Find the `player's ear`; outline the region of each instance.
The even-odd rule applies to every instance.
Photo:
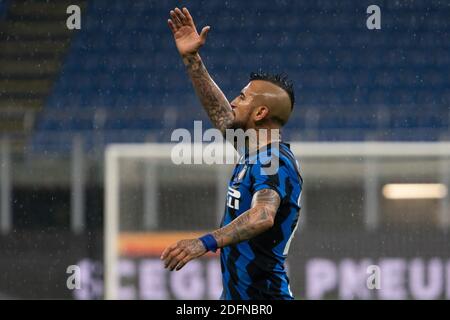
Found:
[[[269,112],[269,108],[266,106],[263,105],[256,108],[254,114],[254,118],[255,122],[258,122],[263,120],[267,118],[268,118]]]

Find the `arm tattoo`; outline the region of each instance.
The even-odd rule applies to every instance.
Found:
[[[252,201],[252,208],[256,205],[265,205],[271,207],[278,207],[280,203],[280,198],[277,192],[271,189],[262,189],[254,194]]]
[[[234,114],[228,101],[225,96],[209,75],[199,55],[197,53],[196,55],[184,57],[183,60],[194,87],[195,91],[208,115],[215,127],[219,129],[224,134],[226,129],[232,128],[234,118]]]
[[[238,243],[252,238],[269,229],[273,224],[274,219],[280,203],[280,197],[276,191],[269,189],[264,189],[255,193],[252,202],[252,208],[241,215],[226,226],[215,231],[211,234],[215,237],[219,247],[222,247]]]

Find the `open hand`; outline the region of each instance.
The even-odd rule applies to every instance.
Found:
[[[176,270],[180,270],[185,264],[191,260],[199,257],[205,254],[207,251],[202,242],[198,239],[191,239],[187,240],[181,240],[165,249],[160,258],[164,261],[165,268],[169,268],[171,271]]]
[[[194,55],[197,53],[201,46],[203,46],[206,40],[207,35],[210,29],[209,26],[204,27],[199,35],[198,33],[192,17],[186,7],[181,10],[178,8],[174,8],[176,9],[170,11],[171,20],[170,18],[168,21],[169,26],[172,31],[177,48],[181,56]]]

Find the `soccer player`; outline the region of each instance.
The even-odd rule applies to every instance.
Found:
[[[284,264],[292,238],[298,225],[302,182],[298,164],[288,144],[280,141],[279,135],[274,134],[260,135],[254,153],[247,150],[236,166],[228,186],[228,192],[224,217],[220,228],[200,238],[181,240],[165,249],[161,258],[170,270],[179,270],[189,261],[203,255],[207,252],[221,249],[220,255],[223,283],[222,299],[293,299]],[[208,73],[198,53],[200,48],[205,42],[210,27],[204,27],[199,35],[189,10],[176,8],[170,12],[169,26],[173,33],[176,45],[186,67],[196,92],[211,121],[224,134],[230,129],[255,130],[258,134],[262,129],[278,131],[288,120],[294,105],[293,85],[284,76],[252,73],[249,82],[236,98],[230,103]],[[267,172],[267,164],[276,159],[279,166],[275,172]]]

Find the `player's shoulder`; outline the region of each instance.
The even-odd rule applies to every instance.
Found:
[[[278,148],[279,156],[280,158],[289,163],[296,163],[297,161],[296,157],[295,156],[292,151],[291,152],[290,145],[287,143],[280,143]]]
[[[254,168],[278,168],[283,171],[293,175],[298,173],[299,166],[297,161],[294,155],[290,149],[290,145],[288,143],[281,142],[277,143],[272,143],[268,145],[264,148],[259,151],[256,157],[250,159],[252,162],[253,160]]]

